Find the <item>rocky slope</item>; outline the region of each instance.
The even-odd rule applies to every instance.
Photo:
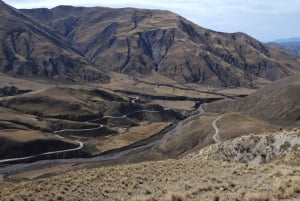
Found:
[[[268,162],[282,157],[286,158],[294,153],[296,153],[299,151],[300,139],[299,135],[300,131],[296,129],[293,131],[283,131],[271,134],[251,135],[241,137],[208,146],[200,150],[199,153],[194,153],[187,156],[187,158],[202,158],[220,160],[232,162],[239,162],[256,164]]]
[[[147,74],[154,70],[173,79],[184,82],[197,82],[211,85],[234,86],[247,86],[254,87],[259,81],[268,80],[275,80],[293,74],[299,70],[299,58],[277,49],[268,47],[248,35],[241,33],[234,33],[230,34],[217,32],[205,29],[171,12],[158,10],[147,10],[128,8],[121,9],[72,7],[68,6],[61,6],[51,9],[41,9],[21,10],[21,12],[50,28],[60,36],[66,38],[71,45],[93,63],[107,69],[130,74],[136,72]]]
[[[10,75],[19,76],[44,78],[72,82],[76,82],[80,80],[92,80],[103,81],[109,79],[99,70],[90,66],[86,59],[76,50],[67,43],[64,38],[57,35],[22,14],[17,10],[0,1],[0,11],[1,15],[0,30],[0,71]]]

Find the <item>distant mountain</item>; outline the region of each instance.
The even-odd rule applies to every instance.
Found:
[[[276,48],[270,48],[244,33],[221,33],[205,29],[171,12],[158,10],[148,10],[129,8],[120,9],[102,8],[97,7],[93,8],[62,6],[50,9],[17,10],[1,2],[0,6],[2,18],[0,24],[1,30],[0,34],[1,44],[1,71],[8,74],[64,80],[75,82],[82,80],[95,81],[104,81],[109,78],[104,71],[110,70],[127,74],[136,73],[148,74],[156,70],[166,76],[181,82],[194,82],[222,86],[253,86],[257,83],[267,80],[274,80],[297,73],[300,68],[299,58],[296,57]]]
[[[282,43],[268,43],[269,46],[270,44],[270,46],[278,48],[283,49],[292,53],[296,55],[300,56],[300,42],[284,42]]]
[[[280,39],[273,41],[275,43],[289,43],[300,42],[300,37],[292,37],[294,38]]]
[[[300,56],[300,37],[293,37],[295,38],[279,39],[272,42],[267,43],[267,45],[278,48],[285,50],[294,54]]]
[[[89,61],[106,69],[129,74],[135,72],[147,74],[155,70],[168,77],[183,82],[195,82],[213,85],[230,86],[249,86],[252,82],[255,83],[257,79],[275,80],[292,74],[300,68],[298,59],[280,50],[267,47],[258,41],[243,33],[236,33],[230,34],[217,32],[205,29],[171,12],[158,10],[148,10],[129,8],[120,9],[100,8],[90,8],[62,6],[51,9],[42,9],[20,10],[25,14],[53,30],[62,37],[66,38],[70,44],[84,55]]]
[[[66,82],[75,82],[86,79],[86,80],[91,79],[102,81],[109,79],[101,71],[91,66],[87,60],[77,50],[67,43],[65,39],[58,35],[24,15],[17,10],[0,1],[0,11],[1,15],[0,28],[0,71],[10,75],[41,78],[58,80]]]

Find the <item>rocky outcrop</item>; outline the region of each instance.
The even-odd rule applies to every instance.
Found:
[[[245,136],[231,140],[216,144],[211,145],[204,148],[197,153],[190,154],[187,158],[202,158],[218,160],[232,162],[247,163],[258,164],[272,161],[272,160],[287,156],[291,154],[299,151],[300,141],[299,130],[293,131],[285,131],[277,133],[272,134],[256,135]]]

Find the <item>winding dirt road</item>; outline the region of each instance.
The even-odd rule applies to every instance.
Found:
[[[1,163],[13,162],[20,161],[28,159],[32,159],[42,156],[53,155],[51,154],[65,153],[73,151],[76,151],[82,149],[84,145],[83,142],[76,140],[75,142],[79,144],[79,146],[75,148],[64,150],[50,152],[46,152],[41,154],[34,155],[26,157],[15,158],[9,159],[0,160],[0,164]]]
[[[201,104],[194,114],[187,118],[183,120],[179,121],[175,128],[172,129],[165,133],[163,133],[141,141],[132,145],[127,146],[122,148],[110,151],[102,155],[91,158],[82,158],[64,159],[42,160],[37,161],[30,163],[22,163],[0,167],[0,177],[18,172],[32,169],[36,169],[48,166],[63,164],[82,163],[102,162],[106,162],[111,161],[109,162],[124,160],[134,155],[142,152],[146,152],[150,149],[157,145],[163,140],[165,140],[169,138],[180,129],[182,125],[183,125],[188,121],[198,118],[205,113]],[[81,146],[75,149],[83,148]],[[159,112],[157,111],[150,111],[153,112]],[[43,154],[49,154],[48,152]],[[79,141],[77,142],[81,145]],[[67,129],[64,130],[67,131]],[[135,111],[138,112],[140,111]]]
[[[83,129],[65,129],[57,131],[52,132],[55,134],[66,132],[76,132],[87,131],[91,131],[103,128],[105,126],[103,125],[99,125],[99,126],[95,128]],[[57,135],[55,136],[57,136],[61,138],[61,136]],[[62,138],[64,138],[63,136]]]
[[[70,149],[47,152],[39,154],[29,156],[25,157],[13,158],[0,160],[0,164],[2,163],[15,162],[19,161],[21,162],[28,159],[33,159],[38,157],[51,155],[60,153],[64,153],[81,150],[84,146],[84,143],[78,140],[75,141],[78,145],[78,147]],[[95,128],[83,129],[64,129],[56,131],[53,132],[54,136],[61,139],[67,139],[59,134],[66,132],[74,132],[91,131],[100,129],[104,127],[105,126],[100,124],[99,126]],[[144,112],[157,113],[160,111],[146,110],[138,110],[140,111],[136,111],[125,114],[119,117],[109,116],[104,116],[101,118],[88,121],[90,122],[94,122],[92,121],[100,120],[106,118],[113,118],[111,119],[118,118],[126,118],[126,117],[135,113]]]
[[[73,141],[78,144],[78,147],[70,149],[60,150],[56,151],[48,152],[43,153],[29,156],[25,157],[13,158],[0,160],[0,164],[3,163],[13,162],[22,161],[30,159],[33,159],[38,157],[52,155],[62,153],[67,153],[69,152],[81,150],[84,146],[84,143],[81,141],[77,140]],[[100,129],[104,127],[103,125],[99,125],[99,127],[87,129],[66,129],[55,131],[53,132],[54,136],[60,139],[66,139],[66,138],[60,135],[58,135],[59,133],[68,132],[76,132],[89,131],[96,130]],[[70,140],[69,138],[68,140]]]
[[[220,134],[220,132],[216,124],[218,120],[219,121],[223,116],[223,115],[224,114],[220,115],[212,122],[212,126],[215,130],[215,133],[212,138],[213,138],[213,140],[217,143],[219,143],[221,138],[220,137],[219,132]]]

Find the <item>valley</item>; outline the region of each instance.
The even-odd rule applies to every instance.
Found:
[[[58,6],[53,8],[17,9],[0,0],[1,21],[0,26],[0,200],[167,200],[174,201],[197,200],[228,200],[243,201],[300,200],[300,154],[300,57],[273,44],[265,44],[244,33],[224,33],[204,28],[171,11],[130,8],[117,8]]]

